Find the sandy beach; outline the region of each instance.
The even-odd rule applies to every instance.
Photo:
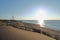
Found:
[[[54,39],[49,37],[39,33],[32,32],[28,31],[15,28],[11,26],[0,26],[0,40],[56,40]]]

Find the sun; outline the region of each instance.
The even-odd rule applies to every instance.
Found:
[[[39,9],[41,10],[37,10],[36,15],[37,21],[38,19],[38,24],[41,24],[39,25],[43,27],[45,18],[46,18],[46,10],[45,10]]]

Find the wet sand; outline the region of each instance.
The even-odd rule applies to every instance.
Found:
[[[19,29],[15,28],[11,26],[0,26],[0,40],[56,40],[54,39],[49,37],[39,33],[32,32]]]

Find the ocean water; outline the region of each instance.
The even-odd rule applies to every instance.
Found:
[[[60,31],[60,20],[44,20],[44,26],[45,28],[49,28],[55,30]],[[26,23],[30,23],[37,24],[39,22],[36,20],[21,20]]]
[[[28,23],[37,24],[39,22],[36,20],[22,20],[23,22]]]
[[[44,23],[46,28],[49,28],[55,30],[60,31],[60,20],[45,20]]]

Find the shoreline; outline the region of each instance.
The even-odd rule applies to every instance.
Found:
[[[41,26],[37,24],[25,23],[20,22],[16,23],[18,22],[13,22],[9,23],[5,22],[5,24],[3,21],[2,25],[12,26],[12,27],[24,30],[34,32],[39,33],[52,38],[55,39],[59,39],[60,35],[60,33],[57,33],[56,31],[49,29],[41,27],[39,27]],[[58,36],[59,36],[59,37],[58,38]]]
[[[56,40],[54,39],[49,37],[42,34],[37,33],[29,31],[18,29],[11,26],[4,26],[6,25],[0,27],[0,29],[1,32],[0,33],[1,37],[0,35],[0,40]],[[3,32],[2,33],[2,31],[3,31]]]

